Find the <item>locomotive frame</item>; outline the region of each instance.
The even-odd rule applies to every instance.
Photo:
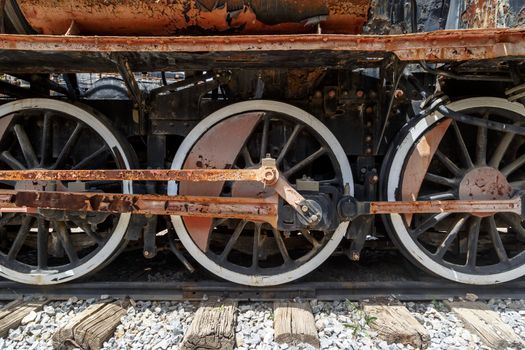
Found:
[[[523,275],[522,185],[519,169],[525,162],[518,142],[525,134],[518,116],[525,116],[524,101],[525,29],[475,29],[404,34],[368,35],[341,34],[126,37],[77,35],[73,22],[66,35],[0,34],[0,72],[29,83],[28,89],[2,80],[0,87],[6,103],[0,107],[1,136],[9,140],[0,158],[5,167],[1,169],[0,210],[5,213],[0,222],[20,229],[0,254],[3,276],[25,283],[50,284],[71,280],[100,268],[120,251],[124,241],[142,239],[146,258],[155,256],[157,230],[167,227],[172,249],[187,267],[191,265],[173,243],[175,235],[192,257],[215,274],[238,283],[263,286],[284,283],[307,274],[341,246],[352,260],[358,260],[368,235],[375,234],[378,226],[395,233],[392,239],[409,258],[428,271],[462,283],[487,284],[503,282]],[[120,76],[127,98],[89,99],[81,90],[77,73],[111,73]],[[137,72],[174,72],[185,72],[185,80],[167,82],[145,92]],[[110,155],[93,170],[79,170],[100,155],[98,147],[106,138]],[[47,130],[63,123],[65,131],[60,141],[45,141]],[[86,151],[71,155],[74,144],[88,128],[93,145],[84,137]],[[36,257],[17,260],[30,236]],[[213,246],[210,236],[217,227],[222,227]],[[78,229],[88,237],[82,240],[71,233]],[[166,223],[153,215],[172,215]],[[490,248],[478,248],[484,239],[489,241]],[[450,155],[451,147],[458,147],[459,156]],[[488,146],[490,141],[500,142],[494,150]],[[101,112],[114,117],[109,120],[97,115]],[[101,225],[107,232],[101,235],[96,231]],[[491,96],[479,99],[488,88]],[[50,268],[47,264],[55,260],[58,267]],[[485,253],[488,262],[478,264]],[[240,257],[230,257],[233,248]],[[165,169],[172,158],[171,170]]]

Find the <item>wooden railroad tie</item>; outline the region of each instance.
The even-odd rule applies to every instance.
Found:
[[[376,302],[363,304],[363,309],[366,314],[370,316],[375,317],[375,321],[370,324],[371,328],[375,330],[379,336],[389,343],[401,343],[406,345],[410,345],[418,349],[426,349],[429,345],[430,341],[430,337],[426,329],[415,318],[405,306],[398,304],[392,304]]]
[[[30,316],[31,314],[40,311],[46,302],[47,301],[25,301],[18,299],[11,302],[5,306],[0,310],[0,337],[4,338],[8,336],[10,330],[18,327],[26,317]]]
[[[320,342],[315,324],[315,322],[309,302],[274,302],[274,338],[277,343],[286,343],[291,345],[295,345],[301,343],[306,343],[318,348],[320,347]]]
[[[456,302],[444,301],[445,305],[461,319],[468,330],[480,337],[481,341],[491,349],[521,348],[525,347],[525,342],[513,331],[512,327],[502,321],[497,313],[484,303],[467,301]]]
[[[199,308],[196,312],[192,322],[184,337],[180,349],[186,350],[203,349],[225,349],[223,350],[233,349],[235,345],[235,337],[237,302],[224,302],[220,303],[212,302],[206,302],[201,304]]]
[[[77,348],[95,350],[102,348],[104,342],[112,336],[122,317],[124,315],[129,304],[129,300],[121,300],[123,301],[103,302],[93,304],[80,313],[75,316],[64,326],[56,331],[52,338],[53,342],[54,349],[64,349]]]

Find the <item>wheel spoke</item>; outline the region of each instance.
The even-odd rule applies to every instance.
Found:
[[[60,167],[67,158],[75,145],[80,135],[82,129],[82,125],[79,121],[69,138],[65,144],[56,161],[52,168],[56,169]]]
[[[425,180],[438,184],[453,188],[457,185],[457,180],[455,179],[448,178],[438,175],[430,173],[425,174]]]
[[[284,176],[288,178],[291,175],[295,173],[305,167],[311,164],[326,152],[326,148],[322,147],[315,152],[295,165],[291,168],[284,172]]]
[[[525,229],[522,225],[520,217],[516,215],[514,215],[507,213],[498,213],[498,217],[499,217],[507,224],[523,239],[525,239]]]
[[[477,266],[476,265],[477,254],[478,248],[478,243],[480,230],[481,218],[477,217],[474,217],[469,228],[468,235],[468,244],[467,251],[466,266],[473,267]]]
[[[506,177],[507,177],[516,170],[520,168],[524,163],[525,165],[525,154],[524,154],[513,161],[502,169],[501,168],[501,173]]]
[[[525,180],[520,180],[518,181],[510,182],[509,185],[514,189],[523,189],[525,186]]]
[[[99,235],[92,230],[88,225],[82,221],[78,220],[72,220],[74,223],[76,225],[81,229],[83,230],[85,234],[93,240],[96,244],[100,246],[103,245],[105,240]]]
[[[26,163],[29,168],[34,168],[38,166],[38,161],[34,150],[32,146],[29,138],[24,128],[21,124],[16,124],[13,129],[16,135],[17,139],[22,151]]]
[[[476,165],[485,165],[487,160],[486,161],[487,143],[487,128],[482,126],[478,126],[477,131],[476,155]],[[490,112],[488,110],[483,116],[484,121],[488,119]]]
[[[298,124],[296,124],[290,136],[283,147],[282,148],[277,158],[276,163],[278,167],[281,164],[290,148],[292,146],[296,139],[302,128],[302,125]]]
[[[434,254],[434,256],[440,258],[441,260],[450,247],[452,243],[456,238],[459,232],[465,223],[467,219],[467,215],[464,215],[460,217],[460,218],[454,225],[450,232],[447,235],[438,248]]]
[[[68,227],[67,229],[66,223],[62,221],[57,221],[55,225],[56,232],[60,242],[69,259],[72,264],[76,264],[79,260],[77,253],[71,241],[70,233]]]
[[[310,233],[308,230],[304,229],[305,230],[301,230],[301,235],[305,237],[308,241],[314,248],[318,247],[320,244]]]
[[[49,229],[47,221],[42,218],[38,218],[37,221],[38,228],[37,235],[37,260],[39,269],[43,269],[47,268],[48,254],[48,249]]]
[[[251,167],[255,165],[249,151],[247,146],[246,145],[242,148],[241,153],[241,155],[247,168]]]
[[[108,149],[106,145],[104,145],[97,150],[87,157],[83,159],[74,166],[73,165],[72,170],[76,170],[81,169],[87,166],[88,165],[95,159],[107,151],[108,151]]]
[[[260,238],[262,226],[262,224],[256,222],[255,226],[253,242],[253,247],[252,254],[253,252],[252,259],[252,269],[256,270],[258,267],[259,254]]]
[[[33,219],[32,217],[26,216],[22,220],[22,222],[20,226],[15,239],[8,253],[7,258],[10,260],[15,259],[22,247],[29,233]]]
[[[463,158],[464,164],[467,168],[471,168],[475,166],[474,165],[471,158],[464,140],[460,130],[459,127],[455,121],[452,122],[453,127],[458,143],[460,151],[461,157]]]
[[[337,177],[330,179],[317,181],[319,182],[319,185],[337,185],[341,183],[341,179]]]
[[[42,167],[46,164],[49,154],[50,156],[51,136],[51,132],[52,128],[51,121],[51,113],[44,113],[44,117],[42,133],[41,147],[40,154],[40,166]]]
[[[236,225],[235,229],[222,252],[219,257],[219,259],[221,262],[225,260],[227,258],[235,244],[239,238],[241,234],[247,223],[247,221],[243,220]]]
[[[500,261],[504,263],[508,263],[509,259],[500,236],[499,232],[498,232],[494,216],[493,216],[488,219],[489,223],[489,228],[491,239],[493,243],[494,249]]]
[[[503,157],[511,143],[514,138],[515,134],[511,133],[506,133],[502,138],[500,142],[496,148],[489,162],[489,166],[499,169],[500,164],[503,158]]]
[[[17,215],[14,213],[3,213],[0,219],[0,226],[6,225],[8,223]]]
[[[446,191],[448,192],[443,192],[430,194],[421,196],[418,199],[422,201],[441,200],[455,199],[457,197],[456,196],[455,192],[451,191]]]
[[[461,172],[460,168],[445,155],[440,151],[438,149],[435,153],[435,155],[440,162],[455,176],[460,176]]]
[[[272,229],[277,245],[283,259],[285,265],[288,265],[291,261],[289,254],[287,250],[280,231],[276,229]]]
[[[3,161],[12,169],[15,170],[26,170],[27,168],[19,161],[8,151],[1,152],[0,159]]]
[[[260,162],[266,155],[268,146],[269,130],[270,119],[268,115],[264,115],[263,125],[263,129],[261,142],[260,157]]]
[[[410,234],[413,238],[417,239],[420,235],[427,231],[441,221],[448,217],[452,213],[437,213],[439,214],[434,214],[425,220],[418,226],[411,231]]]

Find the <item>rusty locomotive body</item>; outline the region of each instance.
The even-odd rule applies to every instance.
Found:
[[[190,270],[193,260],[218,276],[237,283],[260,286],[283,284],[308,274],[336,252],[358,261],[363,248],[390,249],[393,243],[410,260],[426,271],[461,283],[494,284],[525,276],[525,233],[523,203],[525,184],[525,7],[520,0],[327,0],[297,1],[229,0],[95,1],[4,0],[0,38],[0,94],[0,275],[28,284],[51,284],[69,281],[99,270],[127,246],[142,247],[145,258],[152,258],[162,246],[169,247]]]

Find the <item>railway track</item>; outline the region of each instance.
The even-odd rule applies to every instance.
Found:
[[[468,293],[472,293],[483,299],[498,298],[525,298],[525,278],[497,285],[468,285],[452,282],[426,274],[415,268],[398,253],[389,251],[368,253],[363,256],[361,263],[353,262],[349,264],[347,258],[341,255],[332,257],[315,273],[300,280],[283,285],[267,287],[251,287],[214,279],[201,268],[190,274],[169,252],[161,253],[154,259],[143,261],[139,251],[133,251],[121,255],[110,265],[93,276],[74,282],[49,286],[37,286],[17,283],[5,280],[0,281],[0,300],[10,300],[22,297],[45,298],[62,300],[74,297],[86,299],[106,296],[119,299],[128,297],[137,300],[201,301],[205,300],[268,301],[300,299],[309,300],[333,300],[348,299],[357,300],[394,297],[399,300],[437,300],[464,296]]]
[[[73,282],[51,286],[31,286],[8,281],[0,281],[0,300],[10,301],[0,311],[0,340],[7,347],[19,347],[32,335],[34,324],[50,316],[53,326],[47,327],[36,341],[39,345],[50,344],[56,348],[59,344],[74,341],[80,348],[92,340],[99,345],[90,348],[125,348],[148,339],[148,333],[135,330],[137,323],[161,335],[152,336],[150,349],[168,348],[195,349],[202,345],[201,338],[224,349],[242,348],[247,349],[285,347],[300,343],[298,349],[364,346],[398,349],[409,345],[415,348],[435,348],[439,342],[438,331],[471,336],[466,343],[476,347],[498,348],[502,343],[508,348],[521,347],[523,335],[515,325],[523,321],[520,309],[503,311],[497,309],[502,301],[520,303],[525,299],[525,281],[521,279],[493,286],[476,286],[454,283],[422,273],[394,251],[365,253],[360,262],[343,263],[347,258],[340,255],[333,256],[315,273],[305,279],[279,286],[256,288],[212,279],[199,268],[191,275],[171,254],[160,252],[155,258],[140,264],[132,264],[142,252],[130,251],[119,256],[114,262],[92,277]],[[93,322],[99,326],[90,329],[105,329],[104,334],[89,330],[84,337],[80,331]],[[510,322],[505,312],[518,315],[511,328],[506,323]],[[490,324],[469,324],[483,321],[490,316]],[[443,323],[436,331],[436,320]],[[62,312],[59,321],[53,320]]]
[[[99,297],[105,295],[117,298],[130,297],[137,300],[166,300],[181,301],[218,300],[231,299],[243,301],[268,301],[299,298],[304,299],[332,300],[345,299],[359,300],[371,298],[379,298],[394,297],[400,300],[427,300],[446,299],[473,293],[484,299],[495,298],[525,298],[525,281],[516,281],[494,286],[468,286],[451,282],[446,282],[441,279],[433,279],[428,281],[378,281],[328,282],[300,282],[282,286],[259,288],[242,286],[231,283],[206,280],[194,282],[96,282],[72,283],[50,287],[29,286],[11,282],[0,282],[0,299],[6,300],[15,299],[21,296],[32,297],[44,297],[52,299],[67,299],[73,296],[86,299]]]
[[[52,347],[58,349],[70,346],[83,349],[143,348],[148,349],[163,349],[167,348],[186,349],[214,348],[221,349],[284,349],[291,347],[298,349],[366,348],[397,349],[410,348],[414,349],[439,348],[441,334],[445,334],[444,342],[458,348],[518,349],[524,346],[523,310],[524,300],[514,301],[518,308],[500,299],[473,302],[472,295],[468,299],[437,299],[430,302],[403,302],[391,297],[387,299],[366,299],[358,303],[345,299],[331,301],[277,300],[273,302],[241,302],[234,300],[187,302],[137,300],[128,298],[79,299],[71,298],[66,301],[55,301],[50,299],[16,300],[0,308],[0,343],[3,348],[25,348],[27,342],[42,348]],[[50,324],[42,327],[42,322]]]

